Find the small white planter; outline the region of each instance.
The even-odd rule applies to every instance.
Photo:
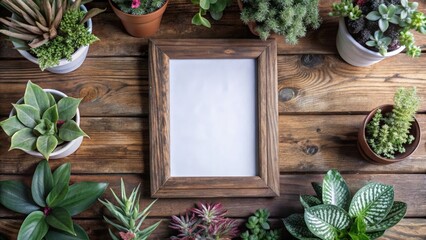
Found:
[[[59,159],[64,158],[74,153],[80,146],[83,140],[83,137],[80,137],[74,140],[63,144],[59,146],[50,154],[49,159]],[[56,100],[58,100],[64,97],[67,97],[67,95],[57,90],[51,89],[44,89],[45,92],[49,92],[50,93],[54,96]],[[25,151],[27,154],[43,159],[45,158],[39,152],[35,151]],[[80,125],[80,116],[79,109],[77,109],[75,118],[75,122],[76,122],[79,127]],[[16,113],[14,108],[9,115],[9,117],[13,117]],[[22,98],[16,103],[19,104],[23,103],[23,98]]]
[[[79,68],[83,63],[86,58],[89,48],[89,46],[84,46],[77,49],[77,50],[72,56],[71,62],[65,59],[61,59],[58,65],[46,69],[47,71],[58,74],[65,74],[73,71]],[[18,52],[24,57],[30,61],[38,65],[38,59],[32,55],[27,51],[18,49]],[[86,23],[88,31],[92,34],[92,21],[90,18]],[[82,5],[81,4],[81,9],[86,12],[87,12],[86,6]],[[15,48],[20,47],[13,42],[12,42]]]
[[[384,56],[377,52],[372,51],[366,48],[361,45],[352,37],[348,31],[345,23],[344,18],[340,18],[339,23],[339,27],[337,36],[336,41],[337,49],[341,57],[348,63],[354,66],[360,66],[358,67],[368,66],[372,65],[384,59],[398,54],[403,51],[406,47],[401,47],[396,50],[389,52]]]

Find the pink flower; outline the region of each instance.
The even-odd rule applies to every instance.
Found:
[[[127,233],[121,232],[119,232],[120,237],[124,240],[131,240],[135,238],[135,234],[131,232],[125,232]]]
[[[138,8],[141,4],[140,0],[132,0],[132,5],[131,6],[133,9]]]

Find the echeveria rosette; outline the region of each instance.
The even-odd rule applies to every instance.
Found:
[[[394,201],[394,190],[392,186],[378,183],[369,183],[358,191],[351,200],[349,189],[346,183],[338,171],[334,170],[330,170],[325,176],[321,187],[318,183],[313,184],[317,195],[313,196],[307,195],[301,196],[301,201],[304,208],[304,214],[295,214],[283,219],[285,226],[291,235],[298,239],[321,239],[325,240],[346,239],[369,240],[381,237],[387,229],[392,227],[398,223],[405,215],[408,206],[404,203]]]
[[[77,109],[82,99],[67,97],[62,98],[57,102],[52,94],[44,91],[41,87],[29,81],[27,84],[24,96],[24,100],[22,104],[13,104],[17,114],[1,122],[0,125],[6,134],[11,137],[11,143],[10,150],[15,149],[19,149],[25,151],[38,151],[48,160],[50,155],[56,148],[60,144],[71,141],[83,136],[87,136],[73,119],[76,115]]]
[[[9,210],[28,215],[23,222],[20,228],[18,235],[17,240],[41,240],[76,239],[85,240],[89,239],[84,230],[77,224],[73,222],[71,217],[84,211],[90,207],[104,192],[108,183],[82,182],[69,186],[70,176],[70,163],[63,164],[52,173],[47,161],[43,160],[38,165],[34,173],[30,190],[23,182],[13,180],[0,182],[0,203]]]

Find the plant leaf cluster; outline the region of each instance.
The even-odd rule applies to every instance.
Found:
[[[158,0],[140,1],[140,5],[137,7],[132,7],[132,0],[112,0],[119,8],[119,9],[125,13],[135,15],[145,15],[154,12],[160,8],[165,4],[166,0]]]
[[[0,203],[6,208],[16,212],[28,215],[23,222],[20,228],[18,235],[17,240],[57,240],[61,239],[80,240],[89,240],[88,236],[80,226],[72,221],[72,217],[84,211],[92,205],[104,192],[107,186],[106,183],[85,182],[75,183],[69,187],[70,175],[70,163],[63,164],[52,173],[47,161],[43,160],[38,165],[34,173],[30,190],[23,182],[11,180],[0,182]]]
[[[374,152],[377,154],[387,158],[393,159],[396,153],[404,153],[405,149],[404,145],[412,143],[415,137],[410,134],[410,129],[415,116],[415,114],[418,109],[420,104],[420,100],[416,92],[416,88],[407,89],[403,88],[399,88],[395,94],[394,99],[394,107],[391,113],[383,114],[380,109],[378,109],[371,121],[367,124],[366,131],[367,142]]]
[[[50,93],[45,91],[37,85],[29,81],[26,87],[23,104],[13,104],[16,114],[1,122],[0,125],[6,134],[11,137],[11,143],[10,150],[15,149],[19,149],[25,151],[32,151],[37,150],[48,160],[50,155],[56,148],[60,144],[71,141],[82,136],[87,136],[80,128],[73,119],[81,100],[70,97],[66,97],[62,98],[57,102],[54,96]]]
[[[255,22],[256,24],[256,30],[262,40],[266,40],[272,32],[284,36],[288,44],[297,44],[299,38],[304,37],[308,28],[310,27],[316,29],[320,27],[320,20],[318,6],[319,0],[242,0],[243,4],[243,8],[241,14],[241,19],[244,23]]]
[[[226,8],[227,7],[231,5],[232,1],[233,0],[191,0],[193,4],[199,6],[199,12],[194,15],[192,19],[192,24],[199,26],[203,26],[209,28],[211,28],[211,24],[209,20],[207,18],[203,17],[209,12],[211,17],[215,20],[219,20],[223,17],[223,12]]]
[[[241,239],[246,240],[276,240],[280,239],[281,234],[280,230],[276,229],[276,230],[271,229],[268,219],[270,214],[267,209],[258,209],[253,215],[249,217],[247,222],[245,225],[247,230],[240,235]]]
[[[132,191],[128,198],[126,194],[125,184],[121,178],[121,197],[118,197],[115,192],[111,188],[111,191],[117,203],[117,206],[107,200],[99,200],[109,211],[114,218],[115,218],[117,222],[111,221],[108,217],[104,216],[105,221],[115,228],[119,233],[120,237],[118,237],[109,229],[110,236],[113,240],[126,239],[122,237],[127,235],[128,239],[139,240],[146,240],[159,225],[161,221],[151,225],[142,230],[140,228],[144,221],[148,216],[151,208],[156,201],[154,201],[141,211],[139,211],[139,204],[140,196],[139,189],[140,185],[132,190]]]
[[[407,208],[406,203],[394,201],[394,190],[392,186],[376,183],[370,183],[363,187],[351,198],[351,194],[345,181],[337,170],[330,170],[325,176],[322,184],[318,183],[312,183],[317,196],[307,195],[300,196],[301,203],[304,208],[304,214],[293,214],[283,220],[286,228],[296,238],[302,240],[312,240],[316,239],[331,240],[365,240],[376,239],[383,235],[385,231],[398,223],[405,215]]]

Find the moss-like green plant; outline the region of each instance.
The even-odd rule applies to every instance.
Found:
[[[150,0],[146,1],[142,0],[143,1],[137,0],[113,0],[114,3],[118,6],[120,10],[126,13],[134,15],[143,15],[148,14],[157,10],[163,6],[165,4],[166,0]]]
[[[241,14],[241,19],[244,23],[255,22],[257,26],[256,30],[261,39],[265,40],[273,33],[285,36],[286,42],[290,44],[296,44],[299,38],[305,36],[308,28],[311,27],[315,29],[320,26],[320,20],[318,8],[318,0],[242,0],[243,4],[243,8]]]
[[[246,240],[276,240],[280,239],[280,230],[276,229],[274,230],[270,228],[270,225],[268,220],[270,213],[267,209],[258,209],[253,215],[249,217],[247,222],[245,225],[247,230],[240,235],[241,239]]]
[[[369,145],[375,153],[384,157],[392,159],[394,158],[396,153],[402,153],[406,151],[404,145],[413,143],[414,137],[410,133],[410,129],[415,116],[415,114],[418,109],[420,104],[420,100],[416,93],[416,89],[414,88],[409,89],[399,88],[394,97],[394,106],[392,112],[383,115],[380,109],[378,109],[371,121],[368,124],[366,128],[366,133],[367,141]]]

